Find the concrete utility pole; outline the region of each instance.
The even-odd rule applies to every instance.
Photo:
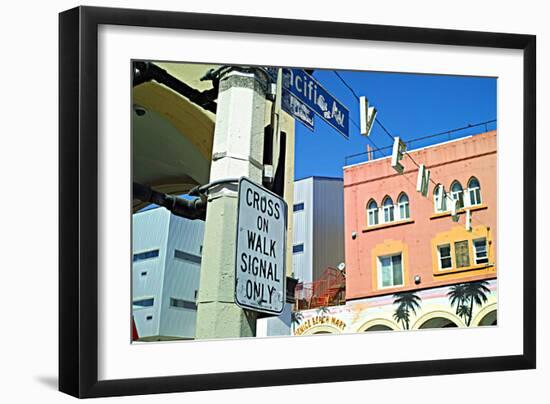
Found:
[[[197,339],[250,336],[255,336],[256,324],[256,312],[240,309],[234,302],[235,274],[235,253],[237,210],[237,183],[226,183],[211,188],[208,194],[208,205],[205,226],[197,316],[196,335]],[[266,107],[266,94],[269,78],[264,70],[252,67],[235,66],[222,69],[219,85],[219,90],[213,146],[213,154],[210,175],[210,182],[223,179],[245,176],[258,184],[262,184],[263,164],[264,126]]]

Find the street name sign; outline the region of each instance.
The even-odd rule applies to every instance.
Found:
[[[286,278],[285,265],[287,218],[287,206],[285,201],[277,195],[243,177],[239,182],[235,273],[235,303],[242,308],[272,314],[280,314],[283,310],[286,298]]]
[[[283,68],[283,96],[282,109],[300,121],[312,131],[314,127],[313,113],[315,113],[345,137],[349,139],[349,112],[346,106],[340,102],[326,90],[321,85],[321,84],[303,70],[299,69],[295,69]],[[276,80],[278,68],[270,67],[266,70],[273,80]]]
[[[310,130],[314,131],[314,112],[306,105],[290,93],[289,89],[284,87],[284,75],[289,73],[288,69],[283,69],[283,78],[282,101],[281,106],[283,110],[300,122]],[[273,81],[277,82],[278,68],[272,67],[266,67],[267,71]],[[288,84],[288,79],[286,81]]]
[[[349,112],[347,108],[326,90],[311,76],[301,69],[283,69],[283,88],[285,88],[300,101],[306,105],[321,118],[344,136],[346,139],[349,138]]]
[[[303,103],[294,96],[287,90],[283,90],[282,101],[282,109],[289,114],[306,126],[309,130],[314,131],[314,113],[307,105]]]

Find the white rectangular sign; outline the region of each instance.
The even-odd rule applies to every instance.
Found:
[[[274,314],[280,314],[284,308],[286,287],[285,256],[286,248],[287,206],[284,200],[277,195],[243,177],[239,182],[236,254],[235,279],[235,301],[240,307],[251,310]]]

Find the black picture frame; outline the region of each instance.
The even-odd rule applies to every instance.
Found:
[[[96,397],[314,383],[525,369],[533,369],[536,365],[536,129],[536,36],[527,35],[312,21],[160,11],[83,7],[79,7],[61,13],[59,17],[59,249],[59,390],[77,397]],[[522,355],[324,367],[275,370],[98,381],[98,104],[98,28],[99,24],[164,28],[202,30],[380,41],[518,49],[523,51],[523,148],[523,204],[530,208],[523,210],[523,351]]]

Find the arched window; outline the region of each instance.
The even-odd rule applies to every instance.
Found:
[[[461,208],[464,207],[464,196],[463,189],[459,181],[454,181],[451,186],[451,198],[453,201],[456,200],[458,201],[458,205],[457,208]]]
[[[435,187],[434,192],[434,198],[435,212],[444,212],[447,210],[446,197],[446,193],[442,184],[439,184]]]
[[[475,205],[480,205],[481,203],[481,194],[479,181],[474,177],[473,177],[469,180],[468,185],[468,192],[469,204],[470,206]]]
[[[394,207],[392,199],[388,196],[387,195],[383,201],[383,212],[384,222],[386,223],[394,221]]]
[[[368,203],[367,208],[368,222],[368,226],[373,226],[378,224],[379,223],[378,216],[379,218],[378,207],[376,201],[372,200]]]
[[[404,193],[403,193],[399,196],[398,201],[398,206],[400,218],[400,220],[404,220],[410,218],[409,201],[409,200],[408,196]]]

